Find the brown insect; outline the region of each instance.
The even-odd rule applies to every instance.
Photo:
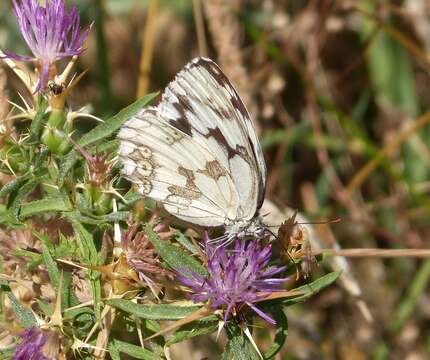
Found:
[[[296,221],[296,217],[297,213],[294,213],[290,218],[283,222],[279,228],[277,237],[281,248],[281,258],[287,259],[292,261],[296,264],[300,262],[302,272],[305,278],[306,278],[310,275],[313,265],[316,264],[316,258],[313,256],[308,234],[306,227]],[[296,268],[297,279],[299,278],[300,274],[298,269]]]

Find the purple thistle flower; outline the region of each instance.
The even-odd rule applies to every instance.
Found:
[[[273,276],[284,271],[286,267],[267,266],[271,256],[271,245],[260,247],[258,240],[246,241],[236,240],[234,249],[229,250],[224,247],[211,247],[206,240],[205,251],[208,258],[208,268],[209,276],[205,277],[190,271],[181,272],[186,275],[177,274],[177,279],[193,291],[191,298],[194,302],[210,301],[210,306],[214,309],[225,308],[224,320],[226,321],[230,313],[236,311],[245,304],[255,311],[258,315],[270,323],[275,324],[275,320],[256,307],[254,303],[267,297],[274,292],[283,291],[283,284],[289,278],[273,278]]]
[[[90,27],[81,32],[80,23],[80,18],[77,7],[73,7],[68,10],[65,7],[64,0],[47,0],[45,6],[41,6],[38,0],[22,0],[19,4],[17,0],[13,0],[13,6],[14,12],[19,24],[21,32],[34,57],[22,56],[16,54],[6,53],[6,56],[20,61],[36,61],[36,65],[40,75],[40,78],[35,91],[45,88],[50,77],[55,76],[55,67],[51,66],[58,60],[70,56],[79,55],[83,50],[83,44],[89,33]]]
[[[51,360],[44,355],[43,350],[48,338],[48,332],[42,330],[34,326],[23,331],[20,335],[22,341],[16,348],[13,360]]]

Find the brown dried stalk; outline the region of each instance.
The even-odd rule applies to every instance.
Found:
[[[149,76],[151,68],[154,47],[156,18],[159,0],[151,0],[149,4],[146,22],[143,36],[142,37],[142,52],[139,71],[138,85],[137,94],[137,98],[141,97],[148,93],[150,80]]]
[[[4,67],[0,64],[0,121],[2,121],[7,114],[9,110],[8,101],[8,97],[6,89],[6,83],[7,79]]]
[[[426,258],[430,257],[430,249],[389,249],[367,248],[355,248],[353,249],[320,249],[312,252],[313,255],[318,255],[323,254],[326,256],[358,257],[375,257],[382,258],[405,257]]]
[[[240,25],[237,18],[237,13],[240,8],[240,1],[236,0],[207,0],[203,2],[207,21],[214,45],[218,53],[218,62],[223,70],[231,80],[248,109],[253,119],[258,134],[259,127],[255,120],[256,118],[256,107],[252,104],[251,89],[248,81],[249,77],[243,64],[243,59],[240,41]]]

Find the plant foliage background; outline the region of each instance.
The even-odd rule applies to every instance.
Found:
[[[142,202],[129,183],[120,178],[115,134],[125,120],[152,100],[182,66],[207,48],[207,55],[216,60],[236,85],[254,119],[266,157],[269,173],[267,195],[282,211],[286,206],[298,210],[312,221],[341,218],[341,222],[313,226],[321,248],[331,247],[335,241],[343,248],[428,248],[430,151],[428,146],[429,130],[430,6],[424,1],[211,1],[154,1],[78,0],[67,3],[78,5],[83,26],[95,22],[73,72],[87,71],[67,97],[70,120],[61,125],[64,137],[72,136],[75,142],[46,142],[46,127],[59,124],[49,117],[48,101],[41,96],[35,102],[12,71],[6,67],[0,68],[0,112],[3,119],[25,112],[26,116],[1,123],[0,223],[1,275],[1,358],[11,358],[22,329],[49,323],[62,331],[70,358],[92,358],[96,357],[158,359],[170,354],[173,359],[227,358],[259,359],[241,324],[230,323],[216,340],[219,314],[201,313],[197,318],[140,346],[140,342],[177,321],[195,314],[201,307],[186,299],[180,288],[167,285],[160,300],[116,259],[112,249],[118,236],[130,234],[131,224],[137,224],[159,255],[156,274],[172,281],[167,273],[186,268],[205,272],[205,265],[192,238],[200,235],[179,224],[173,234],[154,231],[153,214],[164,220],[151,201]],[[428,283],[430,271],[429,260],[400,258],[385,260],[377,257],[352,259],[342,276],[352,274],[375,321],[366,322],[355,299],[337,284],[310,298],[339,277],[322,258],[310,277],[291,285],[299,294],[265,302],[262,308],[278,322],[273,328],[257,316],[246,322],[264,358],[289,359],[427,359],[430,355]],[[0,45],[3,50],[29,54],[7,1],[0,2]],[[154,50],[149,73],[138,71],[150,48]],[[143,77],[148,76],[150,86],[138,95]],[[152,10],[152,30],[145,33]],[[103,120],[102,124],[89,117],[88,113]],[[294,266],[288,262],[290,274],[294,275]],[[198,36],[203,29],[204,43]]]

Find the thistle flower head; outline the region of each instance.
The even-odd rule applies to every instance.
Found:
[[[194,302],[201,302],[208,301],[213,309],[225,308],[224,319],[226,321],[230,313],[234,315],[242,306],[246,304],[264,319],[270,323],[276,323],[273,319],[255,306],[255,303],[267,297],[274,292],[283,290],[283,285],[287,278],[273,278],[273,276],[284,271],[287,267],[268,266],[271,255],[271,245],[260,246],[258,240],[247,241],[236,240],[234,248],[230,250],[225,247],[214,247],[205,242],[205,252],[208,258],[208,278],[192,272],[185,272],[186,276],[177,274],[177,279],[193,291],[191,297]]]
[[[43,330],[34,326],[23,331],[20,335],[22,341],[16,348],[14,356],[12,360],[51,360],[58,359],[58,355],[60,348],[60,338],[56,332],[48,330]]]
[[[140,225],[139,223],[130,223],[128,230],[122,237],[121,242],[122,248],[126,257],[127,263],[135,270],[139,273],[155,275],[169,276],[172,274],[167,270],[162,268],[156,251],[144,232],[139,231]],[[153,227],[153,229],[161,239],[165,240],[171,237],[172,233],[168,228],[167,224],[162,222],[154,225],[155,217],[154,215],[149,222]]]
[[[63,58],[80,54],[83,50],[83,44],[89,33],[90,27],[81,32],[80,23],[80,18],[77,7],[66,9],[64,0],[47,0],[45,6],[40,5],[38,0],[13,0],[13,7],[15,15],[18,21],[22,36],[33,54],[33,57],[23,56],[7,53],[7,57],[22,61],[35,61],[40,74],[40,78],[35,91],[45,88],[49,80],[55,73],[55,67],[52,66],[56,61]]]

